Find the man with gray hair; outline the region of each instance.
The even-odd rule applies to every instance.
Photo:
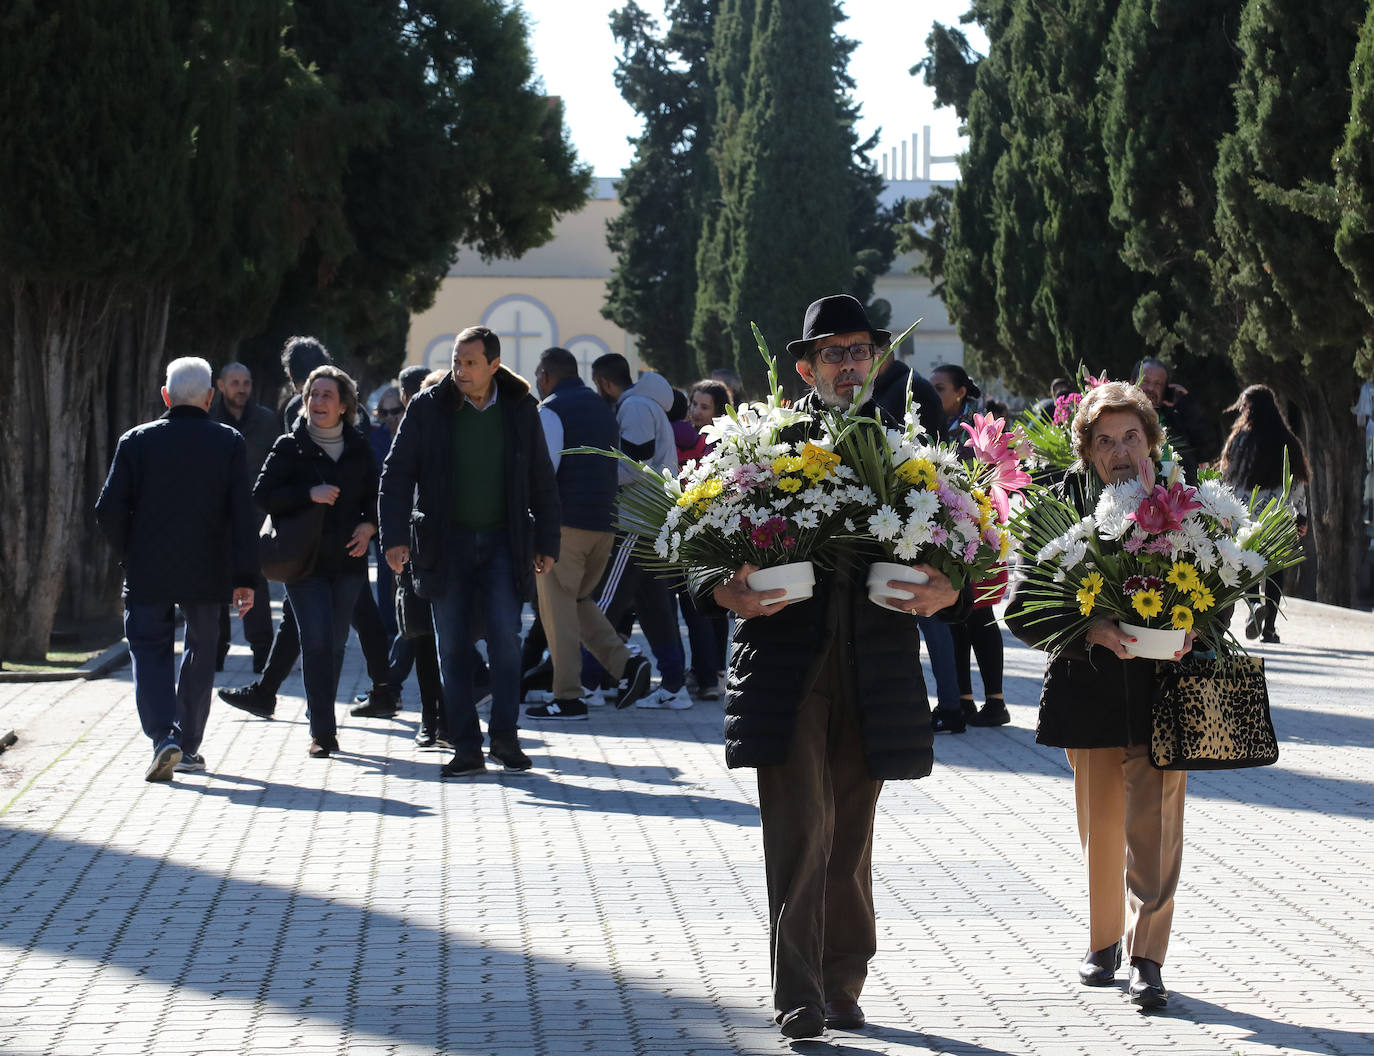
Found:
[[[121,437],[94,513],[124,566],[125,633],[130,646],[136,702],[143,730],[154,743],[153,759],[144,776],[147,781],[169,781],[174,771],[204,771],[205,762],[199,751],[210,708],[219,607],[231,597],[241,616],[253,607],[253,584],[259,571],[256,536],[258,521],[249,493],[244,439],[234,430],[208,419],[213,392],[210,366],[204,359],[185,357],[170,363],[161,395],[169,410],[159,419],[136,427]],[[173,671],[176,606],[185,619],[185,643],[179,674]]]
[[[277,414],[252,398],[253,380],[248,367],[238,362],[230,362],[221,369],[216,385],[217,389],[209,411],[209,419],[234,429],[243,437],[246,447],[246,469],[250,490],[281,430]],[[269,587],[260,570],[254,585],[254,605],[242,620],[244,637],[252,652],[253,673],[261,673],[266,664],[273,638]],[[222,672],[230,645],[230,626],[228,606],[221,606],[215,669]]]

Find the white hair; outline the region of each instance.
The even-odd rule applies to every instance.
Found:
[[[173,360],[167,367],[165,388],[171,405],[200,404],[212,387],[212,371],[209,363],[200,357],[183,357]]]

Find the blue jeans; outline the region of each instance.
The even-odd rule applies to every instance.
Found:
[[[344,574],[335,576],[311,575],[285,587],[294,612],[299,633],[308,718],[312,735],[317,740],[334,738],[337,732],[335,705],[338,685],[351,619],[359,594],[365,587],[365,577],[360,574]]]
[[[921,636],[925,642],[937,688],[938,707],[943,711],[960,712],[960,693],[955,658],[953,638],[949,626],[938,618],[917,616]]]
[[[524,602],[518,591],[516,572],[506,530],[488,532],[454,531],[447,556],[450,563],[447,592],[440,598],[431,600],[448,731],[458,753],[481,752],[483,737],[474,702],[474,677],[479,657],[471,646],[474,639],[474,621],[481,622],[484,616],[492,702],[488,733],[490,741],[516,741],[520,692],[521,618]]]
[[[129,642],[136,704],[143,730],[156,747],[168,740],[175,741],[187,754],[199,751],[210,708],[218,637],[219,604],[212,602],[190,602],[180,604],[185,621],[184,652],[179,672],[174,675],[175,614],[173,603],[126,603],[124,618],[125,635]]]

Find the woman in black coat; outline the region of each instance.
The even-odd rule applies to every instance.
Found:
[[[339,749],[334,706],[350,620],[359,593],[366,585],[368,544],[375,534],[378,478],[375,461],[367,441],[352,426],[356,420],[357,396],[353,379],[334,365],[321,365],[313,371],[305,383],[303,411],[294,429],[278,439],[265,463],[252,493],[257,504],[274,518],[304,513],[315,503],[324,507],[316,559],[309,574],[285,586],[299,626],[303,674],[312,739],[308,754],[321,759]]]
[[[1242,497],[1248,499],[1257,488],[1256,509],[1262,509],[1270,500],[1280,498],[1283,492],[1285,455],[1292,480],[1289,502],[1297,512],[1297,530],[1299,538],[1305,537],[1308,529],[1307,487],[1310,481],[1310,469],[1304,446],[1291,430],[1272,390],[1263,384],[1246,387],[1228,411],[1240,412],[1220,457],[1223,480]],[[1246,625],[1246,635],[1250,640],[1259,636],[1264,643],[1279,643],[1275,623],[1282,596],[1282,572],[1266,579],[1263,589],[1264,600],[1253,609]]]
[[[1088,878],[1090,931],[1088,951],[1078,969],[1081,982],[1093,986],[1113,985],[1124,947],[1130,960],[1130,1000],[1144,1009],[1163,1007],[1168,996],[1161,979],[1181,864],[1185,771],[1158,771],[1150,764],[1151,706],[1158,678],[1156,661],[1131,657],[1125,645],[1132,639],[1113,619],[1094,622],[1084,637],[1061,648],[1049,660],[1042,688],[1036,738],[1039,743],[1064,748],[1074,772],[1076,811]],[[1112,381],[1092,390],[1084,399],[1071,426],[1079,471],[1070,473],[1056,490],[1082,513],[1091,512],[1101,484],[1126,482],[1138,476],[1141,459],[1158,459],[1163,434],[1149,399],[1136,386]],[[1028,614],[1014,594],[1005,619],[1015,636],[1035,647],[1080,617],[1075,607],[1046,617],[1044,609]],[[1175,660],[1191,649],[1191,633]]]

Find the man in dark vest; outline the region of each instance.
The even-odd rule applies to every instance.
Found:
[[[253,584],[260,571],[257,556],[258,515],[249,496],[244,440],[236,431],[207,419],[213,392],[209,363],[189,356],[169,363],[162,397],[169,409],[160,419],[133,428],[120,439],[94,514],[124,567],[124,624],[131,655],[136,704],[143,729],[154,745],[154,757],[144,776],[147,781],[169,781],[174,771],[203,771],[207,767],[199,751],[210,708],[219,608],[231,597],[241,616],[253,607]],[[179,606],[185,619],[185,643],[179,671],[174,671],[175,609]]]
[[[605,456],[561,453],[582,446],[615,450],[620,433],[615,413],[599,394],[580,379],[576,358],[566,349],[555,347],[543,352],[534,377],[541,397],[540,415],[558,483],[562,522],[559,557],[551,572],[537,579],[540,618],[547,638],[553,672],[552,701],[525,709],[530,718],[556,720],[586,720],[588,704],[581,690],[581,648],[583,644],[602,666],[620,680],[616,706],[624,707],[646,694],[650,679],[650,663],[645,657],[633,656],[591,594],[599,583],[614,544],[613,517],[618,484],[618,463]]]
[[[746,578],[756,568],[746,564],[713,596],[737,615],[726,697],[726,761],[730,767],[756,767],[770,914],[773,1004],[783,1035],[795,1039],[819,1036],[825,1028],[858,1029],[866,1021],[858,1001],[877,942],[870,867],[875,809],[883,780],[926,777],[933,764],[930,714],[918,658],[917,614],[962,620],[971,605],[971,588],[956,593],[947,577],[929,565],[917,565],[930,579],[925,585],[888,584],[911,593],[894,612],[869,602],[864,582],[867,568],[843,562],[833,571],[818,568],[813,597],[784,604],[765,604],[782,591],[752,591]],[[839,294],[816,301],[807,309],[802,338],[789,344],[798,373],[812,389],[796,406],[813,414],[852,405],[890,334],[872,326],[861,303]],[[794,443],[811,435],[815,422],[784,431],[783,440]],[[870,399],[860,410],[867,415],[883,412]]]
[[[447,778],[484,773],[483,736],[473,697],[474,669],[472,643],[479,618],[484,619],[492,699],[488,736],[490,756],[509,772],[527,771],[532,764],[518,744],[521,615],[524,601],[534,599],[534,578],[548,573],[559,555],[560,527],[558,488],[538,414],[538,405],[525,380],[501,365],[499,337],[487,327],[465,328],[454,340],[451,373],[411,399],[383,468],[379,502],[382,542],[387,563],[398,575],[409,560],[416,592],[432,604],[448,730],[456,752],[440,773]]]

